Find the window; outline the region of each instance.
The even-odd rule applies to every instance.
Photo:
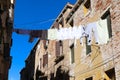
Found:
[[[109,38],[113,37],[112,36],[112,32],[111,23],[110,10],[107,10],[103,15],[101,18],[102,19],[107,19],[107,25]]]
[[[56,57],[58,57],[63,54],[63,42],[60,40],[61,41],[57,41],[56,44]]]
[[[44,49],[47,50],[49,42],[50,41],[44,40],[43,39]]]
[[[44,55],[43,56],[43,67],[47,66],[48,62],[48,53]]]
[[[60,45],[60,55],[64,54],[63,53],[63,43],[60,39],[59,43]]]
[[[55,46],[56,50],[56,57],[60,56],[60,45],[58,41],[56,43],[56,48]]]
[[[75,59],[74,61],[74,45],[73,43],[70,47],[71,53],[71,63],[74,63]]]
[[[88,77],[90,78],[86,78],[85,80],[93,80],[93,77]]]
[[[115,69],[113,68],[105,72],[109,78],[111,80],[116,80],[115,75]],[[106,78],[106,80],[107,80],[107,79]]]
[[[87,9],[90,9],[91,7],[91,1],[89,0],[87,0],[84,5]]]
[[[41,70],[42,66],[42,59],[40,57],[40,66],[39,64]]]
[[[83,6],[84,17],[85,16],[86,16],[91,8],[91,4],[90,0],[87,0]]]
[[[88,45],[87,41],[88,41],[86,37],[86,55],[88,55],[91,51],[91,45]]]
[[[73,27],[74,23],[73,18],[70,23],[71,27]]]
[[[56,44],[56,57],[55,62],[56,64],[63,60],[64,59],[63,50],[63,42],[61,41],[57,41]]]

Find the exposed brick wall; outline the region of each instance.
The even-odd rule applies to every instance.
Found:
[[[119,24],[120,20],[120,1],[118,0],[91,0],[91,8],[90,13],[86,16],[82,15],[84,14],[83,11],[83,7],[82,9],[83,3],[75,13],[74,16],[74,23],[75,21],[74,25],[78,25],[77,26],[90,23],[93,22],[94,22],[100,19],[100,17],[104,14],[106,10],[110,8],[111,21],[112,29],[112,36],[113,34],[112,38],[110,38],[109,42],[107,44],[103,45],[100,46],[100,50],[102,57],[103,61],[107,59],[110,59],[110,62],[105,64],[103,67],[104,67],[104,70],[108,69],[112,67],[115,67],[116,76],[116,80],[120,80],[120,68],[117,66],[120,66],[120,62],[119,64],[120,59],[119,54],[120,56],[120,22]]]
[[[85,44],[83,47],[80,43],[78,39],[77,42],[77,44],[75,48],[75,64],[74,64],[70,66],[70,43],[73,41],[67,40],[63,41],[63,53],[65,56],[64,60],[55,65],[53,64],[55,64],[54,60],[56,59],[55,52],[55,45],[56,41],[50,41],[48,47],[47,51],[51,54],[51,56],[48,61],[48,67],[44,68],[41,69],[47,73],[45,74],[50,74],[51,72],[55,73],[57,69],[60,65],[66,66],[66,67],[74,72],[75,72],[75,78],[76,76],[78,77],[74,80],[80,80],[83,78],[91,76],[91,75],[94,76],[94,79],[97,80],[103,77],[104,71],[108,70],[114,67],[115,68],[116,76],[116,80],[120,80],[120,67],[119,69],[120,63],[120,27],[120,23],[119,25],[120,19],[120,1],[118,0],[91,0],[91,7],[90,11],[85,17],[83,9],[83,4],[80,6],[73,16],[74,21],[74,25],[77,26],[90,23],[95,21],[100,20],[101,17],[105,12],[107,10],[110,8],[111,21],[112,29],[112,37],[107,44],[103,45],[96,45],[100,47],[99,51],[98,49],[98,47],[93,46],[92,49],[93,50],[92,54],[86,56]],[[43,48],[43,43],[40,45],[42,46],[40,50],[40,54],[38,60],[45,52],[45,50]],[[64,18],[69,14],[70,10],[67,10],[64,14],[63,16]],[[86,74],[82,74],[82,72],[87,71],[87,69],[91,71]],[[64,27],[68,27],[68,23],[67,25],[64,21]],[[98,67],[97,63],[100,63],[100,64],[98,65],[103,65],[103,66]],[[103,64],[99,62],[104,61],[104,66]],[[81,74],[83,75],[79,75],[80,71],[82,71]],[[59,26],[55,26],[53,27],[57,27]],[[96,54],[97,49],[98,51]],[[40,61],[36,62],[39,63],[39,62]],[[93,72],[92,70],[93,68]],[[97,67],[99,68],[96,68]],[[97,74],[94,74],[95,73]]]

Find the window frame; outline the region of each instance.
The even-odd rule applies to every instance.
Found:
[[[74,47],[74,43],[70,46],[71,56],[70,55],[71,60],[70,62],[71,64],[75,63],[75,54],[74,50],[75,51]],[[73,50],[74,51],[72,51],[72,50]]]
[[[86,41],[86,55],[88,55],[92,52],[91,45],[88,45],[87,40],[88,42],[87,37],[85,37]]]
[[[93,80],[93,77],[92,76],[85,79],[86,80]]]
[[[112,36],[112,31],[111,18],[110,9],[106,10],[105,12],[101,17],[102,20],[107,19],[107,24],[108,32],[109,40]]]

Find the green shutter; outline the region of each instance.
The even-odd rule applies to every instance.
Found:
[[[72,44],[70,48],[71,50],[71,63],[74,63],[75,62],[74,55],[74,44]]]
[[[86,55],[90,53],[91,51],[91,45],[88,45],[87,42],[88,41],[86,37]]]

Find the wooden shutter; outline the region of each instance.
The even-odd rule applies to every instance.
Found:
[[[75,59],[74,58],[74,45],[73,43],[70,47],[71,51],[71,63],[74,63]]]
[[[90,53],[91,53],[91,45],[88,45],[88,42],[87,41],[88,41],[86,37],[86,54],[86,55]]]
[[[46,55],[43,55],[43,67],[45,67],[48,63],[48,54],[44,54]]]
[[[59,56],[60,56],[60,44],[57,40],[56,45],[56,57]]]

